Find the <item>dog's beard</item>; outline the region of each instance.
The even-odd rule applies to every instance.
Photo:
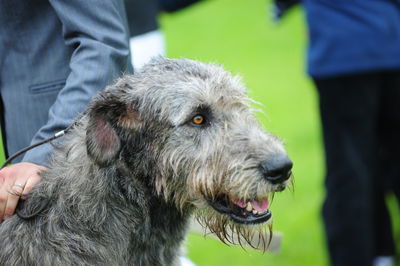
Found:
[[[215,234],[224,244],[240,245],[243,249],[247,245],[255,249],[261,250],[265,252],[268,248],[272,239],[272,223],[268,223],[267,225],[242,225],[234,222],[226,215],[220,214],[209,208],[203,208],[201,209],[197,209],[195,213],[195,217],[200,224],[204,227],[204,234],[211,233]],[[206,232],[208,228],[209,232]]]

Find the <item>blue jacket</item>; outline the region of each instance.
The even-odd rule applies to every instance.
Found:
[[[308,52],[308,71],[311,76],[319,78],[362,72],[395,69],[400,69],[400,0],[303,0],[309,27],[310,42]]]
[[[11,154],[28,145],[42,140],[67,127],[79,113],[83,111],[93,96],[126,71],[129,59],[128,35],[123,0],[69,0],[65,1],[55,0],[1,0],[0,5],[0,89],[3,108],[1,112],[5,131],[8,153]],[[22,160],[47,166],[52,147],[48,144],[29,151]]]

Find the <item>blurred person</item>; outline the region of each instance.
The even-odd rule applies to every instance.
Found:
[[[166,52],[164,36],[161,29],[158,21],[158,17],[161,12],[175,12],[183,9],[201,0],[125,0],[126,9],[130,34],[129,43],[131,54],[131,63],[134,69],[140,68],[153,57],[159,55],[165,55]]]
[[[400,167],[398,163],[400,144],[400,3],[396,0],[367,1],[363,0],[345,1],[317,0],[303,0],[309,30],[308,71],[316,86],[319,94],[321,116],[325,149],[327,174],[325,182],[326,196],[323,208],[323,217],[330,256],[332,265],[364,266],[369,265],[394,265],[395,248],[389,213],[385,201],[386,194],[394,191],[399,198]],[[295,0],[275,0],[275,18],[279,19],[293,6],[300,2]]]
[[[161,55],[165,55],[165,45],[164,36],[159,26],[158,19],[160,8],[157,0],[125,0],[128,23],[130,33],[129,41],[129,45],[131,53],[131,63],[134,69],[140,68],[154,56]]]
[[[5,0],[0,2],[0,67],[1,123],[4,148],[7,156],[29,145],[43,140],[66,128],[79,113],[83,111],[93,96],[122,74],[131,69],[128,60],[129,54],[127,25],[123,0],[111,0],[107,1],[91,0],[80,1],[76,0],[61,1],[53,0],[25,1],[17,0]],[[27,152],[23,158],[17,158],[13,164],[0,171],[0,222],[13,214],[21,194],[27,194],[40,179],[38,172],[46,168],[53,148],[51,144],[45,144]]]

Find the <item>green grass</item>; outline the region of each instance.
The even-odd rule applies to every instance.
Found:
[[[168,57],[186,57],[203,61],[221,63],[229,70],[242,76],[251,96],[263,105],[262,109],[268,114],[259,117],[267,129],[282,138],[294,163],[295,186],[294,192],[286,191],[276,195],[271,209],[274,215],[274,230],[284,233],[282,251],[278,254],[270,254],[233,247],[228,247],[215,240],[196,235],[189,235],[187,246],[189,256],[198,266],[227,265],[286,265],[290,266],[327,265],[327,258],[320,215],[323,193],[323,157],[318,109],[314,88],[305,73],[304,61],[307,35],[302,10],[296,9],[281,25],[274,25],[269,18],[266,1],[262,0],[243,1],[221,0],[210,0],[178,13],[163,16],[161,20],[162,27],[166,35]]]

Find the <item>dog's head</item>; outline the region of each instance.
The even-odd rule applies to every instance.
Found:
[[[177,60],[158,58],[151,62],[135,75],[124,77],[100,95],[89,108],[89,121],[87,129],[87,147],[89,156],[100,166],[123,165],[145,180],[156,194],[173,203],[181,210],[196,209],[199,219],[222,239],[230,241],[226,232],[227,226],[240,231],[244,228],[249,228],[269,222],[271,218],[269,207],[272,194],[285,188],[290,181],[292,164],[286,153],[280,140],[263,130],[257,121],[250,107],[254,102],[246,96],[246,90],[237,77],[233,77],[218,66],[183,59]]]

